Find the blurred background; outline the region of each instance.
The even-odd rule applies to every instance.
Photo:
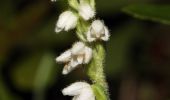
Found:
[[[63,65],[58,65],[55,61],[55,57],[67,49],[70,48],[73,43],[78,40],[73,31],[69,32],[64,32],[57,34],[54,32],[55,24],[60,13],[67,9],[66,0],[58,0],[57,2],[53,3],[48,0],[1,0],[0,3],[0,100],[71,100],[71,97],[63,96],[61,92],[62,89],[72,83],[78,80],[88,80],[88,79],[85,73],[86,68],[79,68],[68,75],[64,76],[61,74]],[[123,12],[122,13],[122,8],[131,4],[168,4],[168,1],[158,0],[97,0],[97,18],[103,19],[110,30],[111,34],[110,41],[106,43],[107,55],[105,65],[105,71],[110,89],[110,96],[112,100],[170,100],[170,33],[170,26],[166,24],[163,24],[148,20],[141,20],[133,17]]]

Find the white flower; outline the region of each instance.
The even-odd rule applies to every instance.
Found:
[[[110,34],[108,29],[101,20],[97,20],[93,21],[87,33],[87,39],[90,43],[91,42],[98,40],[108,41],[109,40]]]
[[[87,3],[81,3],[80,1],[79,10],[79,14],[84,20],[88,20],[94,17],[95,15],[95,10]]]
[[[88,64],[90,61],[92,57],[92,49],[88,47],[83,43],[82,42],[78,42],[74,44],[71,49],[68,50],[63,53],[58,57],[56,59],[57,62],[61,62],[67,64],[64,66],[63,73],[63,74],[67,74],[74,69],[79,65],[84,64]]]
[[[66,11],[61,14],[60,15],[56,25],[55,32],[57,33],[63,30],[67,31],[76,27],[78,18],[75,14],[72,14],[74,13],[70,11]]]
[[[91,87],[88,83],[84,82],[76,82],[67,87],[62,90],[63,95],[65,95],[74,96],[72,100],[95,100],[95,97],[93,91]]]
[[[85,45],[85,44],[81,42],[78,42],[74,44],[71,50],[73,56],[77,56],[77,60],[79,64],[80,63],[81,65],[81,63],[85,64],[89,63],[90,59],[91,61],[92,55],[92,49],[86,46]]]

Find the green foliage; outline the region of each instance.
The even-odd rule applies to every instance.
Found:
[[[51,81],[55,81],[56,79],[55,74],[53,73],[60,72],[55,70],[54,70],[56,66],[54,66],[55,62],[54,63],[54,58],[53,56],[54,54],[47,53],[42,56],[44,57],[42,57],[36,73],[34,83],[34,90],[35,94],[34,99],[37,100],[44,100],[45,91],[48,85]]]
[[[150,20],[166,24],[170,24],[170,5],[159,5],[143,4],[139,4],[137,5],[131,5],[124,8],[123,11],[137,18],[143,19],[146,20]]]

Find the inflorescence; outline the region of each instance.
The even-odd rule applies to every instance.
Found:
[[[95,1],[93,0],[68,0],[69,7],[71,8],[61,13],[56,24],[55,32],[58,33],[62,31],[68,31],[74,29],[78,29],[76,30],[77,36],[81,40],[73,44],[71,48],[67,50],[56,58],[56,62],[65,64],[62,74],[66,75],[70,73],[71,71],[75,69],[80,65],[88,65],[92,59],[93,57],[93,50],[90,45],[98,41],[108,41],[110,36],[108,28],[107,28],[102,20],[96,19],[95,18],[96,13],[95,6]],[[76,82],[63,89],[62,92],[65,95],[74,96],[72,100],[95,100],[95,95],[93,92],[93,88],[92,90],[91,85],[86,82]],[[52,0],[50,1],[54,2],[57,0]]]

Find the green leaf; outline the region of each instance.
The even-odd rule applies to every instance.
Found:
[[[54,63],[55,65],[54,61],[54,58],[52,53],[45,53],[41,59],[39,66],[36,73],[34,84],[35,88],[34,86],[34,100],[44,100],[45,92],[46,89],[49,83],[55,79],[56,79],[56,76],[53,75],[56,75],[52,73],[54,73],[54,66],[55,68]]]
[[[137,18],[143,19],[146,20],[150,20],[158,22],[165,24],[170,24],[170,5],[159,5],[143,4],[140,4],[136,5],[131,5],[124,8],[123,11]]]

